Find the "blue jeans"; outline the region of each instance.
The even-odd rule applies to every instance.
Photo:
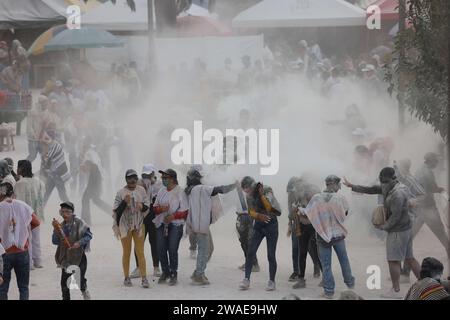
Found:
[[[294,273],[299,274],[299,247],[298,238],[294,232],[291,233],[292,247],[292,255],[293,271]]]
[[[9,286],[11,278],[11,271],[14,269],[17,281],[17,285],[19,290],[20,296],[20,300],[29,300],[29,286],[30,264],[30,260],[28,251],[25,252],[6,254],[3,255],[4,266],[3,277],[4,282],[0,287],[0,300],[8,300],[8,296]]]
[[[175,225],[171,223],[168,226],[168,235],[166,236],[164,231],[165,227],[163,223],[157,230],[157,242],[159,258],[161,265],[162,271],[167,275],[177,275],[178,263],[178,252],[179,244],[183,234],[183,225]]]
[[[269,274],[270,280],[275,281],[275,277],[277,269],[276,253],[276,249],[278,237],[278,223],[276,218],[273,216],[269,223],[259,222],[261,221],[256,221],[254,225],[252,237],[250,241],[248,254],[247,255],[245,265],[245,278],[250,279],[252,269],[256,256],[259,247],[263,239],[266,238],[267,246],[267,253],[269,264]]]
[[[203,234],[191,232],[192,237],[194,237],[198,248],[197,259],[195,274],[199,276],[204,274],[210,255],[211,246],[210,243],[211,243],[210,238],[210,234]]]
[[[340,264],[344,282],[349,288],[353,288],[355,284],[355,279],[352,275],[351,269],[347,253],[344,239],[335,241],[333,241],[329,244],[325,244],[323,240],[319,239],[317,241],[318,253],[320,261],[322,266],[323,278],[323,284],[324,290],[326,294],[334,294],[335,283],[332,271],[332,248],[334,248]]]

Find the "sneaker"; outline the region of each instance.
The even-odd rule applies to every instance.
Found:
[[[306,286],[306,282],[304,278],[299,278],[297,282],[297,283],[294,284],[292,288],[295,289],[305,288]]]
[[[332,299],[334,298],[334,294],[326,293],[327,292],[322,292],[319,297],[331,300]]]
[[[270,280],[269,280],[267,285],[265,289],[267,291],[272,291],[276,290],[276,286],[274,281]]]
[[[238,267],[238,269],[242,270],[240,271],[245,271],[245,262],[244,264]]]
[[[169,283],[168,284],[169,286],[173,286],[177,284],[177,276],[175,275],[171,275],[169,279]]]
[[[259,264],[255,264],[254,266],[253,264],[252,271],[253,272],[260,272],[260,269]]]
[[[298,280],[299,278],[299,277],[298,273],[294,272],[293,272],[289,278],[288,281],[290,282],[294,282]]]
[[[90,294],[88,290],[84,290],[86,291],[82,291],[82,295],[84,300],[91,300],[91,298]]]
[[[389,299],[402,299],[404,298],[403,295],[401,295],[400,291],[395,291],[392,287],[390,290],[382,294],[381,295],[382,298]]]
[[[39,269],[43,268],[43,266],[42,265],[38,263],[35,263],[33,264],[34,268]]]
[[[158,281],[158,284],[163,284],[167,282],[165,281],[169,278],[168,274],[167,274],[163,272]]]
[[[194,285],[209,285],[210,283],[206,276],[204,274],[202,275],[193,275],[193,277],[191,277]]]
[[[408,275],[401,274],[400,276],[400,280],[399,280],[401,284],[409,284],[410,282],[410,276]]]
[[[135,268],[130,275],[130,277],[131,279],[140,278],[140,273],[138,268]]]
[[[156,277],[160,277],[162,273],[161,272],[159,268],[160,267],[155,267],[154,270],[153,275]]]
[[[147,278],[143,278],[141,284],[142,288],[148,288],[150,287],[149,282]]]
[[[132,286],[132,283],[130,277],[126,277],[128,278],[125,278],[123,284],[125,285],[123,286],[130,287]]]
[[[250,286],[250,280],[246,278],[244,278],[239,285],[239,289],[242,290],[248,290]]]
[[[198,257],[197,256],[196,250],[190,250],[190,258],[194,260]]]

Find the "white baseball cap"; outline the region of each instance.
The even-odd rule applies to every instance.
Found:
[[[154,172],[156,173],[157,171],[156,167],[152,164],[145,164],[142,169],[142,174],[150,174]]]

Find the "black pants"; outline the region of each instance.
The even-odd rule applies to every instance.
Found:
[[[94,204],[107,214],[110,215],[112,214],[112,207],[107,203],[100,198],[101,191],[96,188],[92,187],[88,185],[88,186],[84,192],[82,198],[82,211],[81,216],[84,221],[89,225],[91,225],[91,220],[90,201],[92,200]]]
[[[75,274],[75,279],[80,282],[78,283],[77,283],[80,288],[81,291],[84,292],[87,290],[87,281],[85,277],[87,269],[87,259],[85,254],[84,252],[81,261],[79,265],[80,273],[79,275]],[[65,300],[70,300],[70,290],[67,284],[68,279],[72,276],[72,273],[67,273],[64,268],[63,270],[62,268],[61,281],[62,299]]]
[[[238,215],[237,218],[236,225],[236,229],[238,233],[240,243],[242,250],[244,254],[244,258],[246,258],[249,251],[250,245],[250,241],[252,237],[253,231],[253,222],[251,217],[247,215]],[[253,265],[258,265],[258,262],[256,254],[253,263]]]
[[[301,227],[302,234],[298,237],[299,251],[299,278],[305,278],[305,273],[307,256],[308,252],[309,252],[314,264],[315,268],[319,267],[321,269],[320,261],[318,255],[317,246],[315,238],[315,232],[314,227],[310,224],[303,224],[302,222]]]
[[[148,235],[150,245],[151,247],[151,251],[153,266],[155,268],[159,267],[159,260],[157,242],[157,237],[155,224],[153,223],[154,215],[150,213],[144,218],[145,234],[145,239]],[[136,267],[138,267],[138,261],[136,253],[135,254]]]

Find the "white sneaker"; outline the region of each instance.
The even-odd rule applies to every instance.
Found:
[[[403,295],[401,295],[400,291],[395,291],[392,287],[390,290],[385,293],[381,294],[381,297],[387,299],[402,299],[404,298]]]
[[[159,267],[155,267],[154,270],[153,276],[154,275],[156,277],[160,277],[162,273],[161,272]]]
[[[276,290],[276,286],[274,281],[269,280],[265,290],[268,291],[272,291]]]
[[[142,277],[140,275],[139,269],[137,268],[135,268],[130,275],[131,280],[132,279],[138,278]]]
[[[250,286],[250,280],[246,278],[244,278],[239,285],[239,289],[242,290],[248,290]]]

